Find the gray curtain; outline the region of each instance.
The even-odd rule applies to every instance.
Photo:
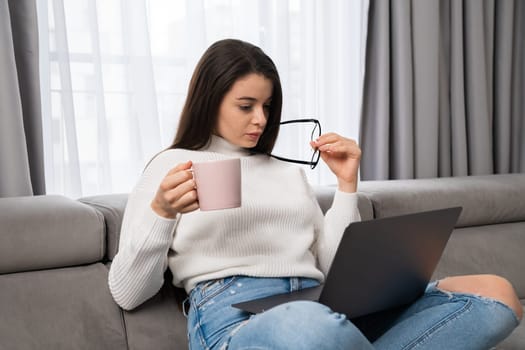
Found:
[[[0,197],[45,194],[43,152],[42,125],[40,101],[38,46],[38,35],[36,11],[36,5],[34,0],[0,0],[0,153]]]
[[[366,180],[419,178],[525,172],[525,0],[399,0],[370,0],[363,105],[360,133],[360,143],[362,150],[361,179]]]

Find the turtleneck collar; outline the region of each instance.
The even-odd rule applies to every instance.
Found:
[[[209,142],[207,146],[202,149],[204,151],[214,152],[226,155],[231,156],[241,157],[250,155],[251,153],[249,149],[243,148],[232,144],[223,138],[216,135],[212,135]]]

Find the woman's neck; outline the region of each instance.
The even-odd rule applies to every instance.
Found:
[[[233,144],[221,137],[216,135],[212,135],[209,142],[207,146],[202,149],[204,151],[220,153],[226,155],[241,157],[250,155],[251,153],[249,150]]]

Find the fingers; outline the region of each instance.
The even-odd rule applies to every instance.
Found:
[[[192,172],[188,170],[181,170],[174,172],[170,171],[164,178],[158,188],[164,192],[168,192],[174,189],[183,184],[187,183],[188,186],[194,187],[195,185]]]
[[[190,170],[192,166],[192,161],[186,161],[188,162],[178,164],[178,165],[170,170],[167,175],[171,175],[182,170]]]
[[[166,218],[175,218],[178,213],[186,213],[198,209],[197,193],[195,188],[195,184],[191,170],[192,162],[188,162],[179,164],[168,172],[161,182],[151,205],[156,213]]]
[[[361,155],[361,151],[356,141],[352,139],[345,138],[337,134],[333,133],[322,134],[317,140],[311,142],[311,147],[318,149],[323,153],[329,153],[335,156],[343,156],[352,158],[359,159]]]
[[[312,147],[319,149],[321,157],[325,163],[336,176],[338,180],[338,189],[345,192],[355,192],[357,188],[358,172],[361,154],[361,150],[355,140],[349,139],[341,136],[335,133],[322,134],[317,140],[311,142]]]
[[[195,210],[199,208],[199,206],[197,198],[197,193],[194,187],[192,187],[189,191],[185,193],[175,202],[172,203],[176,204],[174,207],[177,211],[179,213],[184,214],[182,213],[187,213]]]
[[[168,190],[162,192],[163,201],[174,209],[180,212],[181,209],[191,204],[197,200],[197,195],[195,187],[195,183],[193,179],[186,180],[188,181],[180,183]]]

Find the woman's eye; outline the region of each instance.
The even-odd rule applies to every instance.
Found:
[[[247,111],[251,110],[252,106],[250,105],[241,105],[239,108],[243,111]]]
[[[270,104],[266,104],[263,106],[265,110],[270,110],[271,106]]]

